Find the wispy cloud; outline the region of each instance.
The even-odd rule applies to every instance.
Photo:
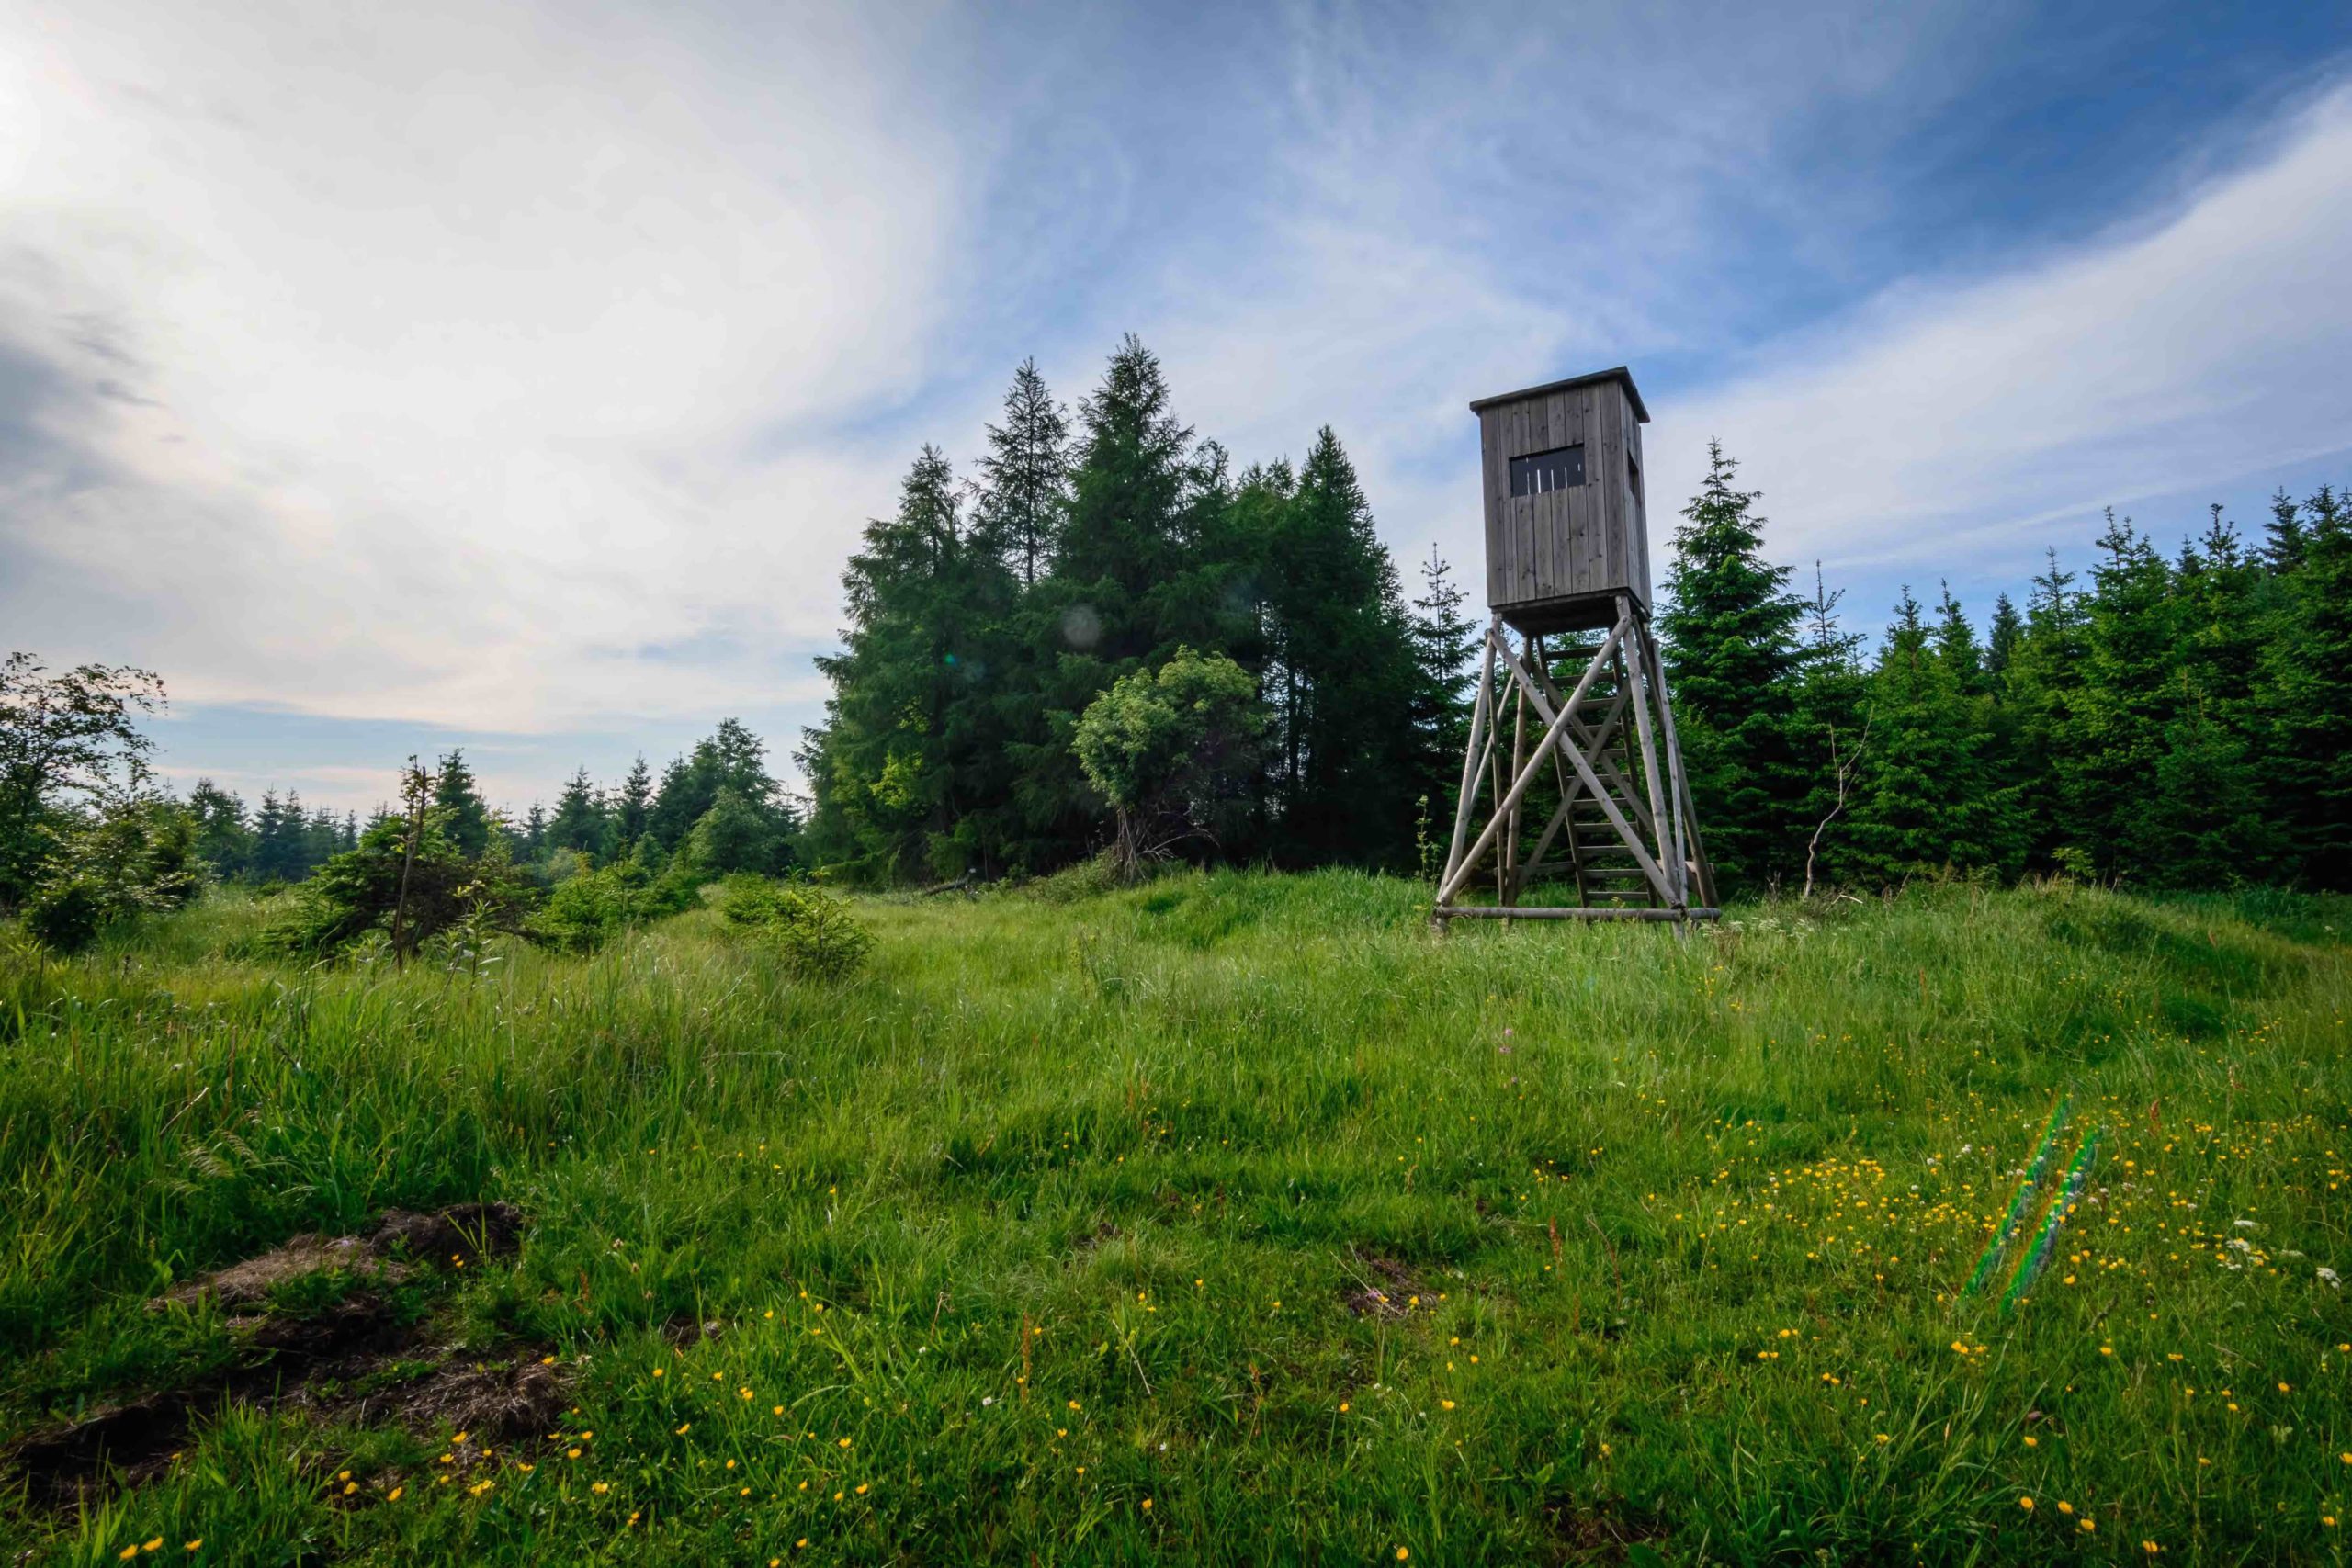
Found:
[[[2286,116],[2244,166],[2210,175],[2177,201],[2086,245],[2018,263],[1996,277],[1901,286],[1822,329],[1754,351],[1736,380],[1667,402],[1652,453],[1666,495],[1690,494],[1703,468],[1703,442],[1718,435],[1744,464],[1742,482],[1764,488],[1782,550],[1856,568],[1983,570],[1989,561],[2020,567],[2050,542],[2075,543],[2094,509],[2265,474],[2318,457],[2352,451],[2352,90],[2339,87]]]
[[[763,654],[821,641],[831,622],[832,576],[862,509],[889,496],[891,456],[832,428],[844,411],[902,395],[923,378],[968,172],[946,126],[905,112],[898,48],[842,13],[801,17],[750,51],[576,8],[193,12],[80,6],[12,29],[0,110],[7,243],[0,254],[0,401],[11,447],[6,549],[103,591],[131,654],[171,665],[182,693],[198,700],[269,699],[347,714],[437,716],[488,728],[544,729],[601,715],[727,702],[808,673],[722,658],[689,666],[629,658],[627,649],[749,628]],[[13,635],[60,649],[85,645],[86,605],[12,603]]]
[[[810,657],[834,640],[842,561],[922,440],[968,461],[1012,364],[1034,353],[1066,399],[1082,394],[1120,331],[1137,329],[1168,363],[1182,414],[1244,460],[1302,452],[1321,423],[1340,429],[1400,555],[1433,541],[1467,567],[1479,548],[1469,397],[1625,359],[1643,376],[1661,516],[1720,434],[1767,492],[1777,549],[1868,576],[2024,557],[2091,506],[2272,469],[2346,440],[2352,109],[2323,88],[2267,123],[2245,70],[2202,70],[2157,109],[2093,99],[2086,75],[2148,28],[2038,33],[2020,6],[1598,6],[1551,18],[1518,7],[1306,4],[1198,15],[1145,8],[986,15],[949,6],[249,6],[221,15],[122,0],[0,15],[0,615],[11,646],[156,665],[187,705],[176,765],[290,784],[363,807],[382,790],[346,774],[462,738],[510,800],[548,795],[576,759],[607,774],[731,711],[760,721],[779,747],[820,708]],[[2306,34],[2280,35],[2247,58],[2317,58]],[[2106,139],[2097,180],[2069,173],[2099,125]]]

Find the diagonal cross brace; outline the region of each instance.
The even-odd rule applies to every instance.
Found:
[[[1685,903],[1597,774],[1591,763],[1578,748],[1566,744],[1559,748],[1576,768],[1585,790],[1592,795],[1657,893],[1668,905],[1679,908]],[[1540,716],[1552,720],[1545,740],[1555,742],[1574,716],[1583,695],[1632,624],[1630,615],[1624,615],[1597,653],[1575,691],[1555,718],[1549,710],[1549,703],[1508,646],[1500,651],[1503,662],[1528,693]],[[1523,775],[1520,788],[1529,781]]]
[[[1547,722],[1547,728],[1495,807],[1487,825],[1464,856],[1451,867],[1437,902],[1450,904],[1539,773],[1546,756],[1559,742],[1589,688],[1633,626],[1630,615],[1623,614],[1593,657],[1566,703],[1556,713],[1513,653],[1490,633],[1490,646]],[[1663,873],[1604,787],[1579,749],[1568,745],[1558,749],[1568,758],[1654,887],[1670,903],[1675,903]]]

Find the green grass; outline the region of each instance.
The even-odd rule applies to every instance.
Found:
[[[1414,886],[1357,876],[1222,874],[1080,897],[861,902],[880,941],[862,979],[803,984],[697,911],[587,959],[514,951],[484,979],[233,960],[264,911],[224,897],[71,964],[0,959],[0,1434],[17,1435],[235,1363],[240,1341],[217,1311],[144,1311],[158,1290],[308,1230],[356,1231],[381,1209],[503,1198],[529,1216],[521,1252],[419,1286],[467,1355],[557,1358],[577,1413],[469,1466],[449,1434],[216,1403],[164,1474],[70,1508],[0,1500],[0,1535],[60,1562],[106,1562],[151,1539],[174,1561],[268,1562],[2047,1562],[2060,1557],[2335,1562],[2352,1513],[2352,1304],[2316,1270],[2352,1270],[2346,901],[2255,896],[2151,903],[2092,891],[1922,888],[1892,904],[1741,910],[1720,931],[1469,927],[1431,939]],[[2061,1092],[2075,1109],[2054,1170],[2095,1122],[2100,1153],[2048,1272],[2017,1312],[1960,1295]]]

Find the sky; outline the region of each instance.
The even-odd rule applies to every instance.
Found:
[[[2272,491],[2352,481],[2352,13],[2346,5],[1113,6],[160,4],[0,6],[0,647],[156,669],[173,695],[157,732],[165,776],[366,811],[406,757],[462,745],[493,802],[548,801],[576,766],[610,781],[641,750],[657,767],[731,715],[767,737],[780,774],[825,693],[812,660],[838,645],[842,564],[926,441],[969,468],[1015,365],[1029,355],[1072,404],[1128,331],[1160,355],[1182,418],[1244,462],[1301,455],[1325,423],[1340,434],[1407,578],[1432,547],[1478,581],[1476,397],[1624,363],[1645,396],[1652,516],[1676,511],[1720,439],[1762,502],[1770,553],[1843,591],[1852,626],[1874,631],[1904,585],[1930,601],[1944,582],[1980,622],[1997,591],[2019,596],[2048,549],[2080,569],[2110,505],[2173,545],[2216,502],[2257,534]]]

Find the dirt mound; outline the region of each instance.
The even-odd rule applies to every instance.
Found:
[[[176,1286],[146,1304],[153,1311],[171,1304],[190,1305],[209,1297],[230,1310],[266,1302],[274,1290],[290,1281],[324,1270],[341,1269],[372,1283],[390,1285],[409,1278],[416,1265],[463,1266],[482,1257],[508,1255],[518,1246],[523,1224],[521,1211],[506,1202],[481,1202],[430,1213],[388,1210],[367,1235],[327,1237],[313,1234],[297,1236],[269,1251]]]
[[[570,1403],[567,1377],[535,1349],[479,1359],[445,1342],[435,1316],[392,1298],[388,1288],[439,1269],[514,1250],[524,1217],[510,1204],[486,1202],[426,1214],[390,1210],[366,1235],[331,1238],[308,1235],[180,1286],[147,1303],[151,1310],[211,1299],[227,1309],[238,1352],[230,1369],[187,1384],[104,1406],[20,1441],[5,1458],[36,1503],[67,1506],[119,1479],[133,1485],[159,1475],[187,1440],[193,1423],[232,1402],[365,1423],[393,1421],[422,1430],[447,1426],[505,1440],[543,1437]],[[352,1287],[313,1309],[287,1308],[277,1288],[329,1269],[349,1275]]]
[[[492,1437],[508,1441],[544,1437],[557,1427],[571,1401],[568,1380],[557,1368],[526,1358],[516,1361],[447,1366],[402,1389],[359,1400],[347,1413],[363,1421],[395,1420],[413,1428],[455,1427],[475,1438]]]
[[[519,1244],[525,1220],[520,1211],[509,1202],[496,1201],[462,1205],[427,1214],[398,1210],[387,1211],[366,1242],[377,1254],[401,1251],[413,1258],[430,1262],[470,1262],[480,1257],[496,1257],[512,1253]]]

